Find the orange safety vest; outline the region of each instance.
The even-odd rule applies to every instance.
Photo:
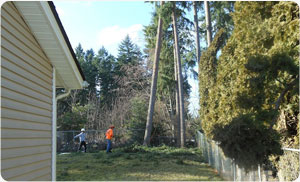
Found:
[[[111,140],[113,136],[113,130],[112,129],[108,129],[106,132],[106,139],[107,139]]]

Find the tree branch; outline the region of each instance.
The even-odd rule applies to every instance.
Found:
[[[287,84],[287,86],[281,93],[279,97],[274,104],[275,104],[275,110],[279,110],[280,105],[284,98],[284,96],[288,91],[292,89],[295,84],[297,84],[297,82],[299,78],[297,75],[296,79],[291,82],[292,83]],[[272,120],[271,124],[269,128],[270,129],[272,129],[274,125],[275,125],[278,118],[278,115],[276,115]]]

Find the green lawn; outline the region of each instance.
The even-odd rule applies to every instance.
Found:
[[[107,154],[103,151],[95,153],[74,153],[61,155],[57,155],[57,180],[70,181],[80,180],[85,181],[91,180],[95,181],[106,180],[113,181],[117,180],[122,181],[140,181],[144,180],[153,181],[163,181],[178,180],[183,181],[188,180],[193,181],[221,181],[222,179],[217,173],[204,162],[200,152],[198,149],[185,149],[171,148],[166,146],[158,147],[151,147],[151,148],[133,145],[126,148],[114,149],[113,153]]]

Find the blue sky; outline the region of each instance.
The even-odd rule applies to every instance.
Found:
[[[128,34],[134,42],[140,46],[144,45],[142,28],[144,26],[149,24],[151,20],[151,12],[153,12],[153,6],[149,3],[145,3],[142,1],[132,1],[128,2],[122,1],[85,1],[87,2],[79,1],[54,1],[57,11],[73,47],[73,48],[77,46],[79,42],[80,42],[85,50],[92,48],[96,51],[103,46],[112,54],[116,56],[117,54],[117,49],[118,45],[125,37]]]
[[[118,50],[118,46],[125,37],[128,34],[134,43],[138,45],[141,49],[144,45],[143,26],[150,25],[152,13],[154,10],[154,5],[140,1],[54,1],[55,6],[68,37],[73,48],[77,47],[80,42],[84,50],[92,48],[96,53],[103,45],[111,55],[117,56]],[[190,95],[190,102],[189,109],[191,113],[196,114],[198,113],[199,104],[198,97],[198,84],[195,80],[189,79],[189,82],[192,87],[192,91]]]

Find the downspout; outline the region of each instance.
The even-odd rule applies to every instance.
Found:
[[[56,82],[55,73],[55,69],[53,66],[53,77],[52,94],[53,92],[52,98],[53,96],[52,103],[53,101],[52,110],[52,166],[52,181],[56,181],[56,144],[57,146],[56,137],[56,123],[57,115],[56,110],[57,102],[58,100],[68,96],[71,92],[71,89],[66,89],[67,92],[63,94],[56,96]]]
[[[56,110],[56,72],[55,67],[53,67],[52,84],[52,162],[51,166],[52,170],[51,174],[52,178],[51,176],[52,181],[56,181],[56,119],[57,115]]]
[[[57,131],[56,133],[57,127],[57,101],[69,95],[71,91],[70,89],[67,89],[67,92],[58,96],[56,96],[56,72],[55,67],[53,67],[53,71],[52,92],[53,93],[52,98],[52,103],[53,101],[52,108],[52,166],[52,181],[56,181],[56,161],[57,137]]]
[[[57,96],[56,98],[56,102],[60,99],[67,97],[69,95],[71,91],[71,89],[65,89],[67,92],[63,94]]]
[[[52,96],[52,103],[53,101],[52,108],[52,166],[52,181],[56,181],[56,159],[57,141],[57,131],[56,133],[57,127],[57,101],[68,96],[71,92],[71,89],[69,89],[65,88],[66,92],[57,96],[56,95],[56,71],[54,66],[53,68],[53,76],[52,74],[53,79],[52,83],[53,83],[52,87],[52,91],[53,95]],[[89,84],[85,81],[83,81],[82,86],[83,88],[88,87]]]
[[[53,107],[53,114],[52,131],[52,165],[52,181],[56,181],[56,159],[57,141],[57,102],[58,100],[66,97],[71,93],[71,89],[65,89],[66,91],[66,93],[53,97],[55,99]],[[56,94],[56,87],[53,92],[54,93]]]

